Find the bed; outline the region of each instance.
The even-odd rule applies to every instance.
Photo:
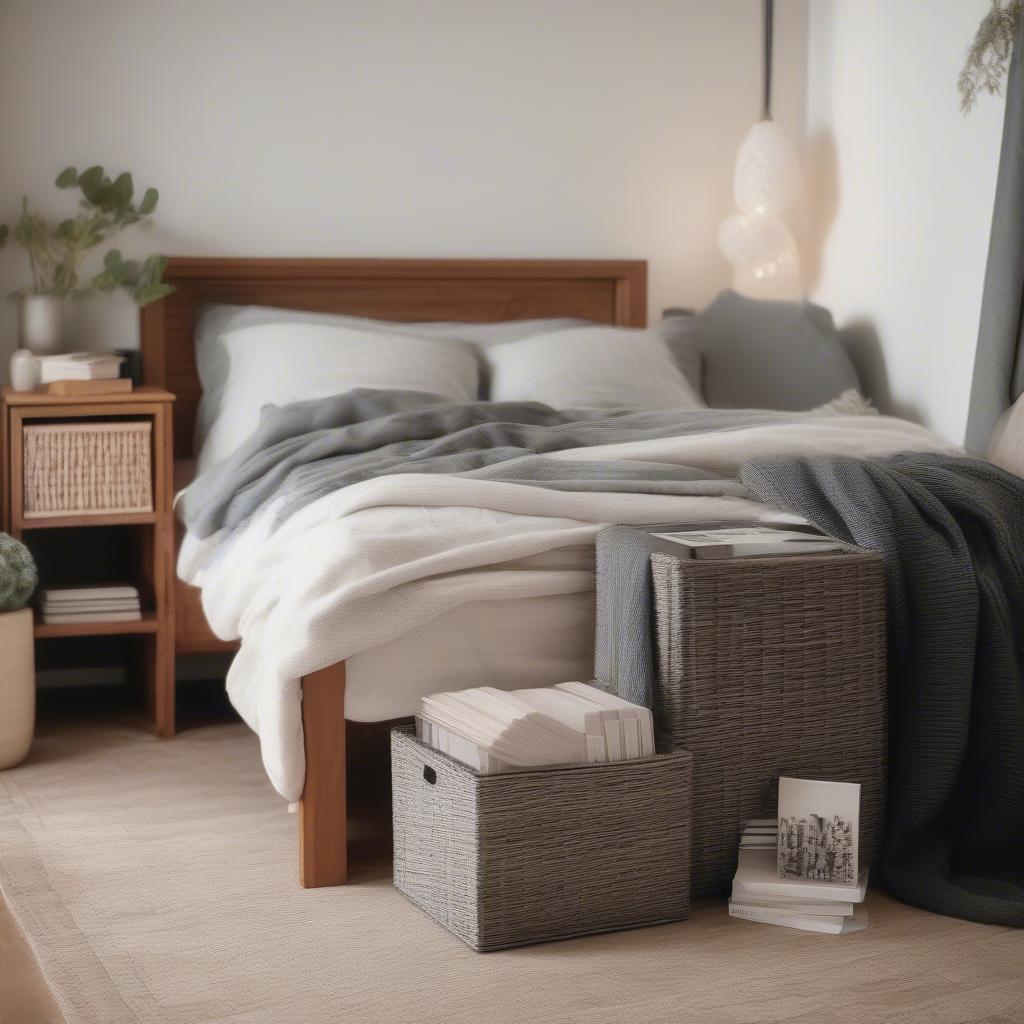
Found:
[[[141,311],[140,330],[144,383],[166,388],[176,395],[173,437],[175,461],[185,463],[193,458],[193,435],[201,393],[195,358],[194,330],[201,307],[208,303],[261,305],[355,315],[383,320],[484,322],[564,316],[638,328],[646,323],[646,262],[631,260],[403,260],[175,258],[168,261],[164,279],[176,287],[174,295]],[[345,665],[334,666],[303,681],[306,783],[299,809],[300,879],[306,887],[340,884],[345,881]],[[175,656],[235,650],[236,643],[219,640],[208,626],[199,591],[176,578],[173,599],[176,643],[167,652],[166,678],[173,679]]]
[[[272,730],[258,727],[259,707],[242,716],[260,732],[265,764],[280,793],[299,802],[300,881],[306,888],[342,884],[346,879],[345,717],[392,718],[387,698],[379,677],[403,676],[402,698],[477,681],[451,675],[453,665],[471,665],[448,640],[469,637],[469,654],[485,636],[504,655],[507,673],[535,671],[518,685],[538,685],[586,675],[593,637],[593,535],[602,522],[651,523],[690,519],[763,517],[773,511],[732,496],[724,483],[711,497],[618,493],[584,496],[488,480],[471,482],[441,475],[416,482],[391,476],[371,481],[375,514],[386,514],[392,505],[407,517],[386,519],[389,528],[407,529],[414,512],[439,520],[468,508],[494,518],[481,535],[492,547],[477,563],[439,562],[436,588],[421,595],[417,618],[406,616],[404,629],[385,629],[412,603],[400,586],[388,587],[378,603],[337,601],[325,591],[326,575],[289,595],[269,594],[272,611],[251,628],[231,671],[259,675],[262,662],[279,651],[260,648],[260,632],[291,598],[295,629],[274,634],[275,645],[292,646],[290,668],[297,690]],[[636,261],[411,261],[178,259],[168,262],[167,278],[178,290],[166,300],[142,310],[144,381],[175,392],[175,458],[190,458],[200,395],[193,334],[200,310],[207,303],[260,305],[352,315],[395,322],[444,321],[485,323],[565,316],[620,327],[643,327],[646,318],[646,265]],[[654,466],[701,465],[724,481],[752,451],[844,451],[882,454],[903,448],[945,447],[922,428],[883,417],[842,417],[805,421],[764,416],[752,430],[732,429],[681,438],[666,435],[638,446],[611,445],[619,459],[639,458]],[[197,591],[179,581],[174,595],[177,654],[230,649],[210,628]],[[215,585],[203,586],[207,609],[215,618],[239,597],[231,590],[259,588],[260,543],[248,549],[232,548]],[[334,518],[343,514],[350,525],[366,509],[333,509],[290,541],[292,556],[307,543],[342,558]],[[534,525],[555,539],[501,554],[495,536]],[[557,455],[569,475],[600,447]],[[238,622],[229,616],[217,624],[220,636],[238,635]],[[298,746],[291,758],[275,746]],[[487,500],[466,499],[467,488]]]

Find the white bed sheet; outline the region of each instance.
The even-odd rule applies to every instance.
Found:
[[[470,601],[443,614],[433,622],[347,659],[345,717],[356,722],[377,722],[412,716],[417,712],[420,698],[436,692],[486,685],[506,690],[544,686],[572,679],[589,680],[593,674],[595,601],[592,590],[525,598]],[[523,565],[539,569],[576,569],[592,574],[594,566],[594,547],[587,545],[523,560]],[[173,469],[176,493],[196,479],[196,459],[177,460]]]

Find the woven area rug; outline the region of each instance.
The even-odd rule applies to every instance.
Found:
[[[303,891],[296,884],[295,823],[262,774],[254,737],[241,725],[227,724],[194,729],[171,741],[158,741],[132,728],[85,724],[44,733],[27,764],[0,775],[0,887],[37,957],[69,1024],[153,1022],[168,1024],[316,1024],[333,1021],[468,1024],[483,1022],[750,1022],[1015,1021],[1024,1019],[1024,932],[956,921],[906,908],[877,893],[870,899],[871,928],[847,937],[822,936],[730,920],[722,903],[700,905],[687,923],[482,955],[472,953],[392,890],[387,857],[367,858],[371,832],[359,833],[354,884],[333,890]]]

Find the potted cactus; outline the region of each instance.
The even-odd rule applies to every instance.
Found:
[[[0,533],[0,770],[17,765],[27,756],[33,736],[35,712],[35,684],[33,630],[33,614],[29,604],[38,582],[36,566],[27,548],[8,534]]]

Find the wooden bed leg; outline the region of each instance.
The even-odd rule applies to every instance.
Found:
[[[347,876],[346,736],[344,711],[345,663],[339,663],[302,678],[302,711],[306,772],[299,812],[299,882],[305,889],[345,884]]]

